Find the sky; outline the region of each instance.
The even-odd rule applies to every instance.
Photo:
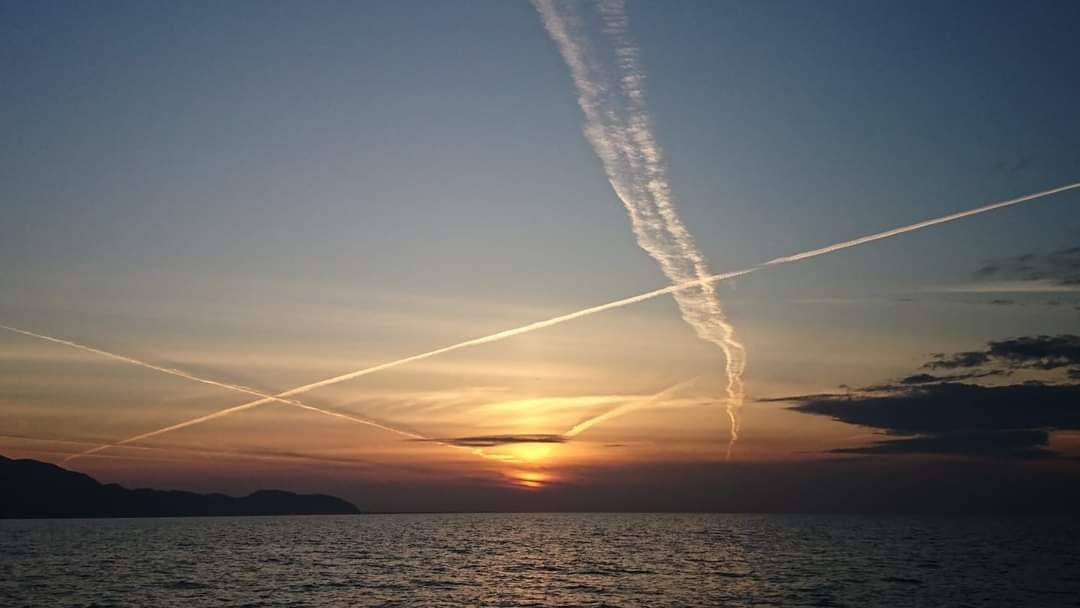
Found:
[[[651,184],[626,158],[603,159],[592,132],[623,133],[625,124],[584,114],[565,50],[530,2],[405,2],[207,2],[0,2],[0,218],[0,324],[71,341],[232,386],[212,386],[12,331],[0,331],[0,454],[41,459],[126,485],[245,493],[265,486],[336,493],[370,510],[523,510],[628,509],[742,510],[1035,509],[1076,495],[1080,453],[1080,191],[1072,191],[715,284],[626,306],[491,343],[460,349],[299,394],[304,404],[393,427],[402,433],[276,402],[77,458],[81,452],[228,408],[270,394],[671,285],[681,269],[662,266],[674,250],[696,252],[712,272],[729,271],[906,224],[1080,181],[1076,22],[1079,7],[1068,2],[826,2],[555,3],[552,11],[571,18],[574,40],[596,51],[595,74],[619,85],[618,46],[634,49],[642,102],[625,116],[642,119],[661,160],[645,168],[662,177],[693,248],[667,234],[648,247],[624,190]],[[746,353],[737,442],[731,445],[730,377],[721,320]],[[603,25],[613,12],[627,19],[620,40]],[[690,322],[709,292],[721,308]],[[1028,489],[1008,498],[996,490],[1004,482]],[[636,98],[613,95],[608,111]]]

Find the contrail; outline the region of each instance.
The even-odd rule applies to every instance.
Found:
[[[784,264],[814,257],[925,228],[980,214],[1075,189],[1080,187],[1080,182],[1059,187],[1002,201],[963,211],[915,223],[866,236],[808,251],[778,258],[768,261],[760,266],[767,266]]]
[[[638,63],[639,50],[627,31],[628,20],[622,0],[606,0],[598,5],[604,34],[611,42],[609,61],[599,59],[581,31],[581,23],[571,6],[546,0],[534,0],[534,5],[569,69],[585,119],[583,130],[602,164],[613,189],[626,208],[639,246],[658,262],[664,274],[674,286],[697,280],[701,282],[674,295],[682,317],[700,338],[719,346],[725,355],[725,370],[728,379],[726,409],[732,424],[728,455],[738,438],[739,412],[744,400],[743,375],[746,363],[745,348],[736,338],[734,328],[727,318],[715,292],[715,284],[702,281],[712,275],[705,259],[679,215],[672,194],[661,149],[652,132],[645,101],[643,71]],[[614,63],[615,78],[608,78],[598,66],[605,63]]]
[[[247,403],[112,444],[107,444],[94,449],[95,452],[117,445],[207,421],[260,405],[313,390],[469,347],[496,342],[602,312],[619,308],[653,299],[657,297],[745,275],[770,267],[796,262],[964,218],[1023,203],[1080,188],[1080,181],[1071,184],[990,204],[845,241],[805,252],[777,258],[742,270],[720,273],[678,285],[673,285],[491,334],[419,354],[384,363],[292,389],[274,396],[269,396]],[[82,348],[66,341],[41,336],[6,326],[0,327],[28,335]],[[90,351],[112,357],[112,353],[90,349]],[[130,360],[134,364],[143,365],[142,361]]]
[[[648,405],[680,390],[696,381],[698,376],[675,384],[643,399],[638,399],[624,403],[583,421],[575,425],[565,432],[562,437],[569,439],[574,437],[594,426],[610,419],[624,415],[632,411]]]
[[[374,420],[315,407],[293,399],[287,399],[285,394],[273,396],[251,388],[204,378],[179,369],[162,366],[79,343],[34,332],[7,325],[0,324],[0,328],[26,336],[66,346],[126,363],[204,384],[260,397],[258,401],[229,408],[190,420],[136,436],[114,443],[103,445],[68,457],[65,462],[79,456],[89,455],[107,448],[137,441],[231,414],[264,403],[279,402],[326,415],[348,420],[415,439],[429,439],[425,436],[408,430],[391,426]]]

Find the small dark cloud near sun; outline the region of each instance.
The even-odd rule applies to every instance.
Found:
[[[444,443],[464,447],[494,447],[503,445],[527,443],[565,443],[567,438],[557,434],[501,434],[499,435],[489,435],[448,438],[419,439],[414,441]]]
[[[1065,286],[1080,286],[1080,245],[1042,254],[1030,253],[1011,257],[989,260],[975,272],[975,278],[1030,281],[1048,281]]]
[[[826,399],[844,396],[843,394],[835,393],[817,393],[811,394],[789,396],[758,398],[755,402],[764,403],[787,402],[799,402],[820,399]]]

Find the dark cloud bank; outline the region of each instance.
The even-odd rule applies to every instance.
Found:
[[[886,438],[866,446],[832,450],[844,454],[945,454],[1012,459],[1053,459],[1061,456],[1048,448],[1051,431],[1080,429],[1080,362],[1080,337],[1071,335],[1021,337],[989,342],[984,350],[949,354],[937,353],[923,366],[923,370],[890,384],[878,385],[842,394],[808,395],[772,400],[796,402],[792,409],[803,413],[826,416],[838,421],[880,430]],[[1048,378],[1004,384],[987,385],[971,382],[978,379],[1005,379],[1020,371],[1032,372]],[[929,373],[948,369],[948,374]]]

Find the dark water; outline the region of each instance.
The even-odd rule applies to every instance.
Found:
[[[1069,519],[659,514],[391,515],[324,517],[0,521],[0,606],[613,606],[1080,606],[1080,523]]]

